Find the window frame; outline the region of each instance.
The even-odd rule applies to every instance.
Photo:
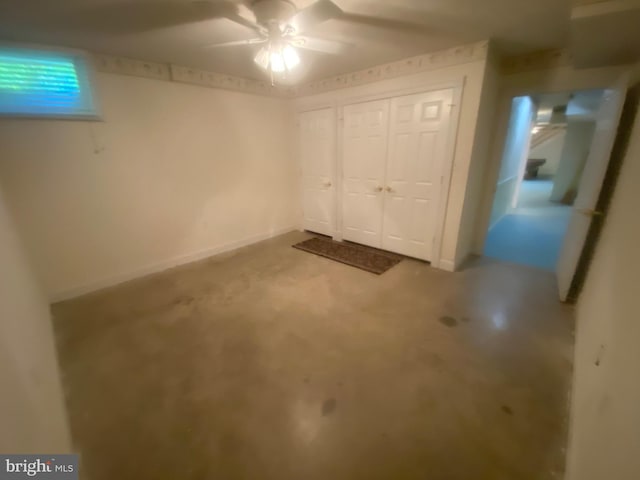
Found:
[[[81,93],[90,96],[92,103],[92,113],[71,113],[67,114],[55,113],[31,113],[9,112],[0,112],[0,120],[11,119],[65,120],[72,121],[103,121],[102,112],[97,90],[97,78],[94,60],[90,52],[79,49],[20,43],[2,42],[0,46],[0,50],[23,50],[25,54],[44,55],[48,54],[65,56],[72,60],[79,79]]]

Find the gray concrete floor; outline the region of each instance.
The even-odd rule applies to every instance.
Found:
[[[84,477],[92,480],[211,479],[337,480],[416,479],[424,480],[543,479],[562,478],[568,399],[572,369],[573,330],[572,309],[557,302],[555,282],[548,272],[482,259],[456,274],[431,269],[426,263],[406,259],[381,277],[291,248],[292,244],[310,235],[294,232],[262,243],[52,306],[74,442],[82,457]]]

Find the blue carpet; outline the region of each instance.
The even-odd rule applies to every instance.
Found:
[[[568,224],[571,212],[571,207],[551,203],[548,199],[552,182],[540,181],[523,182],[519,198],[518,207],[502,218],[489,230],[484,252],[486,256],[497,258],[502,260],[531,266],[547,270],[554,271]]]

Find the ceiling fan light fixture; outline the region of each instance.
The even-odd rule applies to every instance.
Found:
[[[260,49],[260,50],[254,58],[255,63],[265,70],[269,70],[273,73],[281,73],[290,71],[300,64],[300,58],[296,50],[290,44],[286,44],[281,47],[275,47],[272,45]]]
[[[268,47],[262,47],[258,52],[254,58],[254,62],[264,70],[268,70],[270,62],[270,55]]]
[[[270,52],[270,67],[272,72],[277,73],[281,73],[286,71],[286,64],[284,60],[284,57],[281,51],[275,51]]]
[[[287,70],[292,70],[300,64],[300,58],[295,48],[288,44],[282,49],[282,56]]]

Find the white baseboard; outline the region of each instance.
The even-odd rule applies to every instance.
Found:
[[[298,225],[284,228],[273,230],[236,241],[188,254],[178,256],[161,262],[118,274],[85,284],[51,293],[50,298],[51,303],[67,300],[122,283],[182,265],[198,261],[219,254],[224,253],[296,230]]]
[[[449,260],[441,259],[439,262],[438,267],[439,269],[451,272],[455,272],[455,265],[453,261]]]

